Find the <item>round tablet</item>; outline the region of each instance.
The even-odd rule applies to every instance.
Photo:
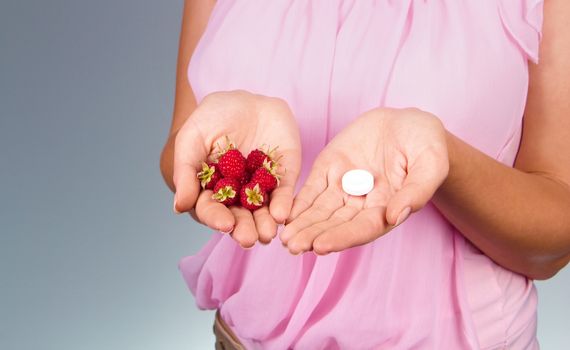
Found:
[[[344,191],[348,194],[356,196],[360,196],[368,194],[372,190],[374,186],[374,179],[373,175],[369,172],[365,170],[361,169],[355,169],[347,172],[343,175],[342,180],[342,187]]]

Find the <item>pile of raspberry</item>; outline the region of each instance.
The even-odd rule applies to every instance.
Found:
[[[202,164],[202,170],[197,175],[203,190],[213,190],[212,198],[227,206],[241,206],[253,212],[269,202],[269,195],[279,184],[279,176],[277,172],[278,164],[273,155],[276,149],[264,151],[260,148],[251,151],[246,158],[231,142],[223,151],[219,152],[213,161]]]

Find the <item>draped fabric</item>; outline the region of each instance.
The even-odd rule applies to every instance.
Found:
[[[299,123],[303,150],[302,184],[317,154],[333,136],[364,111],[377,107],[416,107],[437,115],[451,132],[492,157],[512,167],[520,140],[522,119],[528,88],[528,60],[537,62],[542,18],[542,1],[525,0],[270,0],[218,0],[188,67],[188,76],[198,101],[212,91],[242,89],[287,100]],[[249,349],[536,349],[536,290],[531,280],[496,265],[461,235],[431,203],[388,234],[368,244],[320,257],[311,252],[295,256],[290,255],[277,238],[270,244],[243,250],[230,236],[205,230],[212,237],[196,254],[182,259],[179,266],[199,309],[220,309],[221,316]]]

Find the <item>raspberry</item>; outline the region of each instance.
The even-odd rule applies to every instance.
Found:
[[[268,193],[272,192],[278,185],[278,177],[268,169],[265,167],[261,167],[255,171],[251,178],[250,182],[259,184],[262,189]]]
[[[239,150],[233,148],[228,150],[218,158],[218,166],[220,171],[224,178],[232,178],[240,180],[245,176],[246,172],[246,160]]]
[[[269,160],[267,161],[272,161],[266,153],[259,149],[254,149],[256,150],[251,151],[247,157],[247,170],[251,173],[253,174],[257,169],[263,166],[264,161]]]
[[[224,178],[218,181],[214,189],[214,193],[211,197],[224,205],[229,206],[238,203],[240,187],[241,187],[239,181],[233,178]]]
[[[242,187],[240,194],[240,201],[242,206],[250,211],[254,211],[260,208],[268,201],[268,197],[266,192],[261,188],[259,184],[251,182]]]
[[[216,169],[216,163],[211,163],[207,164],[202,162],[202,170],[196,175],[200,181],[202,189],[206,189],[213,190],[216,184],[222,177],[221,173]]]

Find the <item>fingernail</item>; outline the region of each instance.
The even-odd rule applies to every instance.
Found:
[[[233,227],[228,231],[219,231],[222,233],[228,235],[231,233],[232,233],[233,229]]]
[[[174,213],[179,214],[181,214],[181,212],[177,210],[176,205],[177,205],[176,194],[174,196],[173,209]]]
[[[397,221],[395,225],[393,226],[397,226],[399,225],[405,220],[406,220],[409,215],[411,211],[411,209],[410,207],[406,207],[400,214],[397,219]]]

